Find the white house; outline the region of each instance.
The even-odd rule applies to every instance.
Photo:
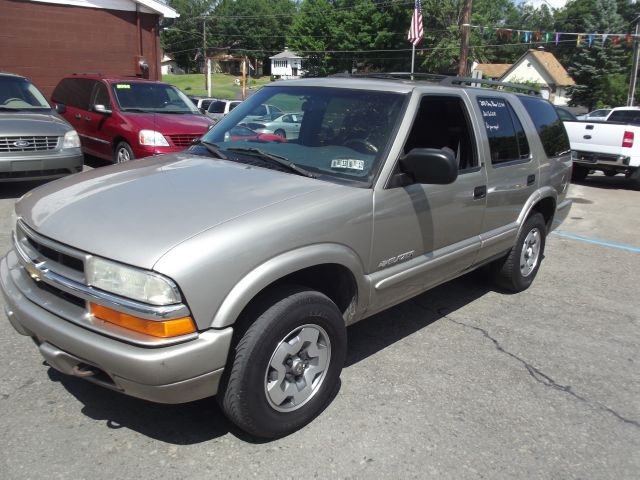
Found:
[[[162,75],[173,74],[184,73],[184,71],[178,67],[177,63],[174,58],[167,54],[163,54],[161,62],[161,71]]]
[[[299,78],[305,73],[302,69],[302,62],[303,58],[295,53],[290,51],[286,47],[284,51],[271,57],[270,56],[271,64],[271,75],[284,79],[294,79]]]
[[[525,81],[535,83],[544,88],[545,87],[549,89],[549,99],[553,104],[561,106],[568,104],[569,98],[567,92],[567,88],[575,84],[575,82],[553,54],[550,52],[532,49],[528,51],[519,59],[500,77],[500,81],[516,83]]]
[[[530,49],[513,64],[482,64],[474,63],[472,70],[481,71],[484,77],[505,82],[516,83],[526,82],[536,84],[540,88],[549,90],[549,100],[554,104],[560,106],[567,105],[569,100],[566,88],[576,84],[566,70],[552,53],[547,51]]]

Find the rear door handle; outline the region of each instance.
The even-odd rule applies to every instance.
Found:
[[[534,174],[527,176],[527,186],[533,185],[535,182],[535,174]]]
[[[81,114],[77,113],[75,115],[76,120],[77,119],[81,119]]]
[[[484,186],[479,186],[474,188],[474,199],[481,199],[486,197],[487,193],[487,189],[486,185],[482,185]]]
[[[588,140],[592,138],[591,135],[584,135],[583,138]]]
[[[86,115],[85,119],[88,123],[89,122],[91,121],[91,117],[87,116]]]

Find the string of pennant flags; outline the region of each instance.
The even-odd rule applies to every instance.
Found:
[[[557,46],[560,42],[565,43],[568,37],[576,37],[576,46],[583,46],[583,41],[590,49],[596,41],[600,41],[603,47],[609,39],[612,46],[623,44],[631,44],[634,39],[640,38],[640,35],[625,33],[600,33],[570,32],[556,32],[516,29],[500,27],[487,27],[479,25],[474,25],[466,24],[469,28],[478,30],[480,34],[496,34],[500,41],[512,42],[512,39],[519,42],[523,40],[525,44],[544,41],[548,43],[554,42]]]

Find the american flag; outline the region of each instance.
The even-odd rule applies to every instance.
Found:
[[[415,0],[415,4],[414,11],[412,17],[410,29],[408,35],[408,39],[414,46],[418,45],[424,36],[423,25],[423,21],[421,9],[421,0]]]

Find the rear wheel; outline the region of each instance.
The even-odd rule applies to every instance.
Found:
[[[573,164],[572,176],[572,180],[577,181],[584,181],[589,173],[589,169],[585,167],[578,165]]]
[[[519,234],[515,245],[510,251],[507,256],[497,261],[492,264],[492,273],[495,283],[503,289],[515,292],[519,292],[528,288],[534,280],[542,261],[546,237],[546,228],[544,217],[539,213],[534,213],[525,222]]]
[[[286,138],[286,132],[282,129],[277,129],[274,133],[274,134],[283,138]]]
[[[123,163],[135,159],[135,156],[129,144],[124,141],[118,143],[114,152],[114,163]]]
[[[255,313],[256,319],[241,337],[232,353],[225,382],[217,397],[227,416],[239,427],[255,436],[267,438],[278,438],[298,430],[318,415],[332,398],[343,365],[346,352],[346,330],[342,316],[335,304],[323,294],[303,287],[289,286],[278,290],[260,300]]]

